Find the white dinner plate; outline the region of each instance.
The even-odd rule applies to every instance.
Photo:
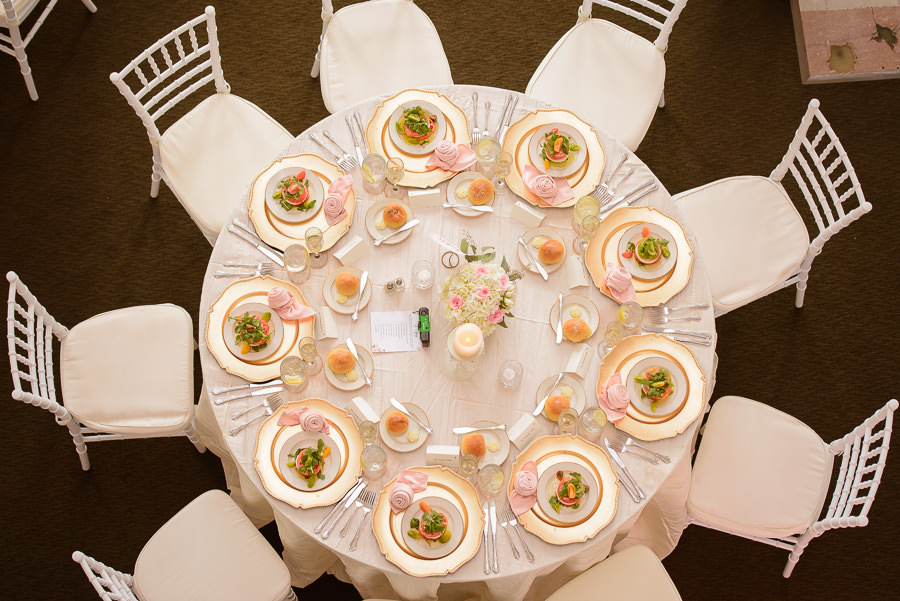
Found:
[[[533,166],[542,172],[555,177],[566,177],[573,174],[581,168],[587,157],[586,143],[580,132],[570,125],[559,123],[552,123],[539,127],[533,134],[529,142],[529,158]],[[570,154],[570,161],[562,166],[551,166],[545,169],[543,160],[540,155],[542,142],[546,134],[553,128],[558,128],[560,134],[568,136],[581,148]]]
[[[234,327],[235,321],[226,318],[223,324],[222,333],[228,349],[234,356],[243,361],[256,361],[268,358],[275,353],[281,344],[284,333],[284,327],[281,319],[276,312],[267,305],[260,303],[243,303],[228,314],[234,317],[242,316],[247,312],[258,317],[267,312],[271,313],[271,319],[269,320],[271,335],[270,341],[265,348],[260,351],[251,351],[245,354],[241,353],[242,344],[235,344]]]
[[[277,454],[278,463],[276,470],[291,487],[304,492],[313,492],[323,489],[333,482],[341,464],[341,456],[339,446],[334,440],[327,435],[316,432],[300,431],[284,440]],[[289,455],[299,448],[315,447],[320,438],[326,446],[331,448],[330,454],[324,458],[323,473],[325,477],[316,481],[313,486],[309,487],[307,481],[299,475],[295,469],[287,466],[290,460]]]
[[[467,193],[470,183],[477,179],[488,179],[482,174],[476,171],[461,172],[451,179],[446,190],[446,199],[448,203],[459,205],[473,206],[468,198]],[[489,214],[485,212],[455,207],[451,209],[461,216],[470,217],[474,217]],[[496,197],[496,192],[489,202],[481,206],[492,206]],[[458,190],[463,193],[462,198],[457,194]]]
[[[389,234],[396,231],[398,229],[385,224],[384,229],[378,229],[376,224],[382,216],[383,210],[390,204],[398,204],[406,208],[407,218],[404,224],[415,218],[409,206],[404,203],[395,200],[383,199],[370,206],[366,213],[365,220],[366,231],[376,240]],[[392,237],[382,244],[391,245],[397,244],[408,238],[414,228],[411,228]]]
[[[382,440],[388,448],[400,452],[408,452],[417,449],[423,445],[429,434],[414,420],[410,418],[408,419],[409,423],[407,431],[401,434],[396,435],[389,432],[386,427],[386,417],[390,414],[397,410],[393,406],[389,406],[382,415],[379,424],[379,430]],[[422,409],[415,405],[407,402],[403,405],[423,423],[431,427],[426,413]],[[416,439],[412,441],[409,440],[409,433],[414,431]]]
[[[661,226],[653,224],[640,224],[627,229],[620,238],[617,251],[620,264],[635,278],[645,280],[654,280],[664,276],[674,269],[677,259],[677,247],[670,232]],[[628,242],[636,244],[642,239],[641,232],[645,225],[649,226],[650,234],[653,237],[670,241],[667,247],[670,252],[670,257],[662,257],[654,265],[642,265],[634,258],[623,258],[622,253],[626,252]]]
[[[272,215],[285,222],[292,223],[300,223],[308,221],[317,215],[324,203],[324,189],[321,180],[310,170],[306,169],[306,178],[309,184],[310,199],[315,199],[316,203],[310,210],[304,211],[295,210],[287,211],[280,205],[280,201],[276,200],[272,196],[281,180],[289,176],[295,175],[303,169],[302,167],[289,167],[277,171],[269,180],[266,186],[265,193],[266,205]]]
[[[564,524],[570,524],[582,521],[585,516],[593,512],[600,500],[597,483],[592,473],[582,465],[569,462],[560,462],[547,467],[538,477],[537,502],[545,514]],[[590,488],[581,499],[578,508],[561,506],[558,514],[550,504],[551,495],[555,496],[558,481],[557,476],[557,471],[562,471],[566,474],[573,472],[580,474],[582,481]]]
[[[561,242],[565,251],[565,242],[561,235],[556,231],[547,227],[539,227],[527,231],[522,236],[523,241],[525,242],[534,261],[539,261],[548,274],[554,272],[562,266],[565,261],[565,252],[562,258],[557,262],[552,264],[541,261],[538,257],[539,248],[534,246],[531,242],[538,237],[550,239],[555,239]],[[538,273],[535,267],[527,259],[524,255],[524,251],[519,243],[516,246],[518,260],[530,273]]]
[[[389,136],[397,148],[411,155],[425,155],[433,152],[438,143],[445,138],[447,127],[446,119],[442,112],[433,104],[419,100],[403,102],[390,116],[388,126]],[[418,105],[427,112],[436,116],[436,130],[434,135],[426,144],[418,145],[409,143],[397,129],[396,124],[401,118],[404,110]]]
[[[407,546],[416,554],[427,559],[436,559],[447,556],[459,546],[463,538],[461,529],[464,523],[459,509],[451,502],[445,498],[428,496],[416,501],[405,510],[402,523],[403,529],[403,539]],[[412,518],[421,519],[423,512],[418,504],[422,500],[432,509],[443,513],[447,518],[447,527],[451,533],[450,540],[443,544],[429,545],[425,540],[410,537],[407,532],[410,528],[410,522]]]
[[[369,302],[372,294],[372,281],[367,282],[365,290],[359,291],[348,297],[345,303],[339,303],[337,299],[338,295],[335,284],[336,277],[344,272],[351,272],[361,279],[362,275],[362,271],[352,266],[348,266],[335,270],[327,276],[323,284],[323,296],[328,306],[337,313],[347,315],[351,315],[354,311],[357,299],[361,292],[362,296],[359,306],[361,311]]]
[[[478,433],[482,435],[485,440],[486,450],[485,455],[478,460],[478,467],[479,469],[488,464],[495,464],[500,465],[507,459],[510,449],[510,443],[509,438],[505,430],[479,430],[479,431],[464,435],[459,435],[459,444],[461,444],[463,439],[471,434]],[[489,427],[499,425],[492,421],[482,420],[470,424],[471,427]],[[492,445],[498,446],[494,452],[489,449]]]
[[[346,374],[335,374],[328,364],[326,354],[325,367],[325,372],[326,378],[331,385],[340,390],[347,391],[351,391],[359,389],[366,385],[365,378],[363,374],[363,370],[369,375],[370,379],[373,377],[374,363],[371,353],[364,347],[356,343],[356,349],[359,355],[359,359],[356,363],[353,369],[356,373],[356,379],[351,381]],[[347,349],[345,342],[334,346],[331,350],[342,348]]]
[[[599,311],[594,303],[588,298],[584,296],[575,294],[564,295],[562,302],[563,313],[562,314],[562,321],[563,325],[570,319],[579,318],[585,321],[590,329],[591,334],[588,339],[596,333],[600,323],[600,318]],[[557,318],[559,311],[559,301],[553,303],[550,310],[549,323],[555,335],[557,324]],[[564,335],[563,340],[569,341]]]
[[[580,415],[586,404],[586,397],[583,386],[574,377],[566,373],[557,385],[551,389],[558,376],[558,373],[544,379],[538,387],[535,398],[535,403],[537,403],[551,392],[550,396],[555,396],[567,391],[567,388],[571,388],[572,392],[570,396],[570,407],[574,408]],[[541,414],[547,417],[545,409]]]
[[[625,384],[629,391],[631,404],[641,413],[647,416],[659,418],[667,416],[676,411],[682,406],[688,389],[686,376],[680,366],[665,357],[648,357],[635,364],[629,371]],[[671,396],[658,404],[654,412],[651,408],[651,401],[647,398],[641,398],[641,385],[634,381],[634,377],[641,375],[647,370],[654,367],[663,367],[669,372],[675,385],[675,390]]]

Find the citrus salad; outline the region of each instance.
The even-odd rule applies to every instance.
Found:
[[[406,142],[413,145],[423,145],[428,143],[433,138],[437,128],[437,119],[436,115],[429,113],[419,106],[415,106],[404,109],[401,117],[396,123],[396,128]]]
[[[547,170],[552,166],[557,168],[566,166],[573,160],[575,151],[580,150],[580,146],[574,142],[573,138],[560,133],[558,128],[552,128],[545,134],[540,146],[540,155],[544,162],[544,169]]]
[[[557,471],[555,489],[554,493],[550,495],[549,502],[550,506],[559,514],[561,507],[567,507],[571,509],[578,509],[583,498],[590,491],[590,486],[583,482],[581,474],[577,472],[569,472]]]
[[[304,448],[300,448],[288,455],[287,467],[295,469],[299,476],[307,481],[307,488],[312,488],[317,481],[325,478],[324,469],[325,458],[329,456],[331,451],[330,447],[326,446],[322,439],[318,439],[317,445]]]
[[[297,174],[289,176],[281,180],[272,195],[273,199],[278,201],[281,207],[288,211],[296,209],[300,211],[307,211],[311,209],[315,206],[317,199],[310,199],[309,181],[306,177],[306,170],[301,170]]]
[[[246,354],[252,352],[258,352],[266,348],[275,330],[270,322],[272,316],[269,311],[258,315],[251,314],[249,311],[238,317],[231,316],[227,319],[235,321],[234,329],[235,345],[241,345],[240,354]]]
[[[671,253],[668,247],[669,240],[650,236],[650,228],[646,224],[641,231],[641,239],[636,243],[629,241],[626,247],[626,251],[622,253],[622,257],[628,259],[633,259],[641,267],[654,265],[664,258],[668,258]]]
[[[447,516],[443,513],[433,509],[424,501],[420,501],[419,506],[423,513],[418,518],[414,517],[410,519],[407,535],[411,538],[424,541],[428,546],[433,548],[448,543],[451,537],[451,532],[448,528],[449,525]]]
[[[655,412],[660,402],[669,398],[673,393],[675,389],[675,384],[670,372],[663,367],[652,367],[640,375],[634,376],[634,381],[641,386],[641,398],[649,399],[651,411]]]

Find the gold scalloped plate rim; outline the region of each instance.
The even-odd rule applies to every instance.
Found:
[[[420,100],[431,103],[441,110],[447,123],[446,139],[471,146],[471,138],[467,116],[463,110],[442,93],[412,88],[403,90],[381,102],[376,108],[366,127],[366,142],[371,152],[376,152],[388,158],[399,157],[404,161],[404,174],[400,184],[407,187],[422,188],[433,187],[455,176],[456,172],[444,170],[436,167],[427,167],[426,163],[431,154],[415,155],[405,153],[398,149],[390,139],[387,130],[389,118],[400,105],[409,101]]]
[[[613,298],[604,282],[607,260],[619,263],[618,250],[619,239],[631,226],[643,223],[649,223],[666,228],[671,234],[677,247],[678,257],[675,266],[668,274],[653,280],[632,279],[635,287],[636,301],[643,307],[654,307],[666,302],[685,288],[690,279],[694,259],[693,250],[680,223],[675,219],[657,209],[649,207],[621,207],[610,212],[600,223],[600,227],[589,243],[584,255],[585,263],[595,285],[604,295]]]
[[[267,381],[280,376],[280,362],[289,355],[299,356],[297,345],[301,338],[313,335],[315,317],[307,321],[284,320],[285,334],[277,351],[269,357],[258,362],[243,361],[230,352],[222,335],[222,325],[229,312],[241,302],[259,302],[267,305],[268,290],[275,286],[283,287],[293,294],[295,300],[303,305],[309,306],[301,291],[294,284],[266,276],[256,276],[251,278],[239,280],[228,285],[210,306],[207,315],[205,337],[207,347],[220,366],[229,373],[253,382]]]
[[[457,497],[464,501],[459,509],[467,526],[465,536],[455,550],[443,557],[434,559],[418,558],[412,555],[396,541],[390,522],[396,518],[390,507],[390,489],[396,481],[396,477],[385,484],[377,499],[372,518],[372,528],[381,553],[389,561],[408,574],[418,577],[441,576],[454,572],[473,558],[479,552],[485,521],[485,517],[478,499],[477,492],[472,484],[449,469],[439,466],[418,466],[403,468],[428,474],[428,482],[453,491]],[[428,487],[423,491],[415,494],[413,503],[417,503],[420,498],[433,495],[435,491],[430,492]]]
[[[290,223],[280,220],[271,214],[265,202],[265,190],[270,178],[284,168],[293,167],[307,169],[316,174],[322,182],[325,196],[330,184],[345,173],[336,165],[329,162],[314,154],[298,154],[281,157],[275,160],[252,181],[248,205],[249,217],[261,239],[268,244],[282,250],[293,244],[305,245],[305,230],[314,226],[319,228],[323,233],[323,251],[330,249],[350,230],[356,205],[356,196],[352,189],[348,194],[345,203],[347,214],[341,221],[329,226],[321,209],[315,217],[302,223]]]
[[[590,194],[599,185],[606,162],[606,152],[595,129],[571,111],[564,109],[539,109],[529,113],[511,125],[504,136],[503,151],[509,152],[513,157],[513,164],[506,181],[510,189],[516,194],[535,206],[550,208],[564,208],[573,206],[580,197]],[[527,189],[522,178],[522,172],[526,164],[531,164],[528,148],[530,138],[538,128],[553,123],[561,123],[572,126],[584,137],[587,148],[587,157],[583,166],[574,173],[565,178],[572,188],[573,198],[558,205],[551,206]]]
[[[684,372],[688,382],[689,390],[683,406],[678,412],[658,421],[648,421],[629,404],[625,417],[615,424],[617,428],[643,441],[652,441],[675,437],[685,431],[703,412],[706,395],[706,379],[695,355],[687,346],[660,334],[646,334],[626,337],[605,356],[599,368],[595,393],[599,394],[600,389],[610,376],[619,371],[624,366],[629,368],[644,358],[655,356],[665,356],[679,365]]]
[[[331,505],[339,501],[358,480],[362,471],[361,456],[363,445],[354,420],[347,412],[320,398],[309,398],[285,404],[265,420],[258,431],[253,455],[255,468],[266,491],[269,495],[294,507],[303,509]],[[285,411],[304,406],[309,407],[322,413],[332,428],[340,432],[339,438],[344,441],[345,447],[342,451],[342,463],[338,477],[328,486],[313,492],[299,490],[286,483],[279,475],[272,461],[273,446],[283,431],[303,431],[300,426],[278,426],[278,419]],[[332,433],[332,439],[337,439]]]
[[[514,487],[514,476],[527,461],[543,461],[548,455],[569,453],[568,457],[581,458],[591,464],[600,480],[601,500],[590,517],[582,522],[571,526],[555,526],[537,516],[534,508],[516,517],[526,530],[550,544],[562,545],[587,541],[594,537],[613,520],[617,512],[619,485],[618,477],[606,452],[601,448],[581,438],[570,435],[548,435],[536,439],[518,455],[511,469],[509,482],[507,486],[507,497]]]

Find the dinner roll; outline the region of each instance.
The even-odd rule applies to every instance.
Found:
[[[494,186],[487,178],[477,178],[472,181],[469,186],[467,195],[470,202],[475,206],[485,205],[492,200],[494,192]]]
[[[338,294],[349,297],[355,294],[359,288],[359,279],[353,272],[345,271],[338,274],[335,279],[335,286]]]
[[[409,425],[409,421],[406,415],[399,411],[394,411],[386,416],[385,421],[385,425],[388,431],[393,434],[398,435],[402,434],[407,431]]]
[[[538,256],[541,261],[547,264],[553,264],[559,262],[564,257],[565,251],[565,247],[561,241],[554,239],[549,239],[541,245],[538,252]]]
[[[587,323],[583,320],[579,318],[572,318],[567,320],[563,324],[563,334],[567,340],[574,342],[581,342],[590,337],[592,333]]]
[[[395,203],[391,203],[384,207],[382,218],[385,224],[393,228],[398,228],[405,224],[407,219],[407,213],[405,208],[401,204]]]
[[[348,349],[344,348],[335,348],[330,351],[327,357],[327,361],[330,369],[337,374],[346,374],[354,368],[355,364],[355,359]]]
[[[545,403],[545,413],[547,417],[553,421],[557,421],[562,410],[570,406],[570,399],[567,397],[559,395],[550,396]]]
[[[463,454],[471,454],[480,458],[484,456],[486,452],[486,444],[483,435],[479,433],[472,433],[465,436],[462,440],[460,447]]]

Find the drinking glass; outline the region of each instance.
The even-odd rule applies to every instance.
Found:
[[[595,215],[588,215],[584,217],[578,225],[577,229],[578,235],[573,243],[573,247],[576,254],[583,255],[587,248],[591,239],[599,228],[600,222],[599,218]]]
[[[386,472],[387,460],[387,455],[383,448],[373,443],[365,447],[361,454],[361,459],[363,474],[370,481],[376,481],[381,479]]]
[[[579,417],[578,424],[578,434],[583,438],[594,443],[599,443],[602,439],[603,432],[608,422],[606,415],[602,408],[597,407],[586,408]]]
[[[307,363],[308,373],[310,375],[318,374],[322,369],[323,363],[317,352],[317,342],[315,338],[311,336],[307,336],[302,338],[299,343],[299,349],[300,357]]]
[[[285,268],[288,274],[288,278],[291,282],[299,285],[307,281],[310,275],[310,258],[308,250],[302,245],[296,244],[292,244],[285,249],[284,254],[284,262]]]
[[[363,420],[358,426],[359,433],[364,445],[367,446],[374,443],[377,437],[377,430],[378,428],[376,424],[370,420]]]
[[[462,476],[468,480],[472,480],[478,471],[478,457],[473,454],[461,454],[459,460],[459,471]]]
[[[495,138],[487,137],[482,140],[476,147],[477,171],[490,178],[494,175],[496,162],[498,157],[501,152],[501,145]]]
[[[411,278],[413,285],[418,289],[426,290],[432,287],[434,279],[434,270],[430,261],[426,260],[418,260],[413,264]]]
[[[400,198],[403,196],[403,192],[398,183],[403,179],[404,169],[404,163],[400,158],[392,157],[387,161],[387,179],[393,186],[387,191],[386,195],[395,198]]]
[[[280,376],[285,386],[291,391],[301,391],[305,389],[308,382],[308,368],[307,363],[297,356],[288,356],[280,363]]]
[[[643,312],[642,306],[632,300],[621,305],[620,306],[617,313],[617,321],[622,324],[626,334],[629,335],[635,332],[642,322]]]
[[[512,160],[512,155],[508,152],[505,151],[500,153],[496,160],[494,167],[495,179],[495,194],[502,196],[506,195],[507,186],[505,180],[510,171]]]
[[[572,407],[567,407],[560,412],[557,422],[558,434],[569,434],[574,433],[577,426],[578,414],[576,410]]]
[[[327,264],[328,257],[321,252],[324,247],[324,238],[323,233],[319,227],[309,227],[304,234],[304,238],[307,249],[311,254],[310,259],[310,263],[313,268],[319,268]]]
[[[485,497],[493,497],[500,493],[503,488],[505,477],[503,470],[498,464],[485,464],[478,473],[478,486]]]
[[[523,366],[518,361],[512,360],[507,360],[501,364],[499,372],[499,378],[502,386],[506,389],[515,389],[520,383],[523,371]]]
[[[383,156],[376,153],[366,155],[363,160],[361,169],[363,182],[363,188],[368,194],[375,195],[381,193],[385,186],[387,171],[387,162]]]
[[[598,347],[598,353],[601,359],[614,347],[619,343],[624,336],[624,327],[617,321],[608,322],[604,332],[603,342]]]

